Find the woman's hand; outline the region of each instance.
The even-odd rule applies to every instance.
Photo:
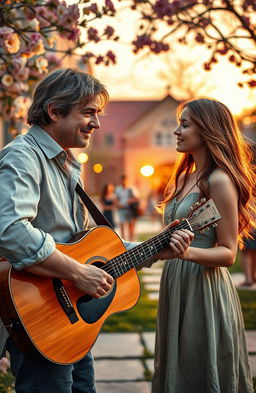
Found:
[[[174,232],[171,236],[170,243],[170,247],[173,254],[173,256],[169,258],[174,258],[185,259],[184,255],[187,249],[190,245],[194,238],[194,233],[186,229],[181,229],[183,230],[178,230]]]
[[[155,261],[156,260],[161,259],[165,259],[178,258],[182,259],[184,258],[184,254],[187,249],[193,240],[194,238],[194,234],[190,231],[186,229],[179,229],[171,234],[169,246],[170,247],[166,248],[154,256]],[[174,227],[175,225],[176,227],[180,220],[176,220],[171,223],[171,224],[164,228],[165,231],[168,227]]]

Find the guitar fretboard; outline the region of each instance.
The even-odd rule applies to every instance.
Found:
[[[188,220],[186,219],[182,221],[176,226],[168,229],[153,237],[130,250],[112,259],[105,265],[101,268],[111,274],[114,278],[118,278],[133,268],[135,268],[145,261],[159,252],[165,248],[168,247],[171,233],[179,229],[188,229],[191,231],[193,230]]]

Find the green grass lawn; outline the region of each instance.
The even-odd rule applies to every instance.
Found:
[[[239,290],[238,288],[238,293],[240,300],[244,318],[245,326],[246,329],[251,330],[256,330],[256,291],[246,290]],[[241,267],[239,263],[239,253],[238,253],[235,264],[229,269],[230,273],[235,273],[240,272],[242,271]]]
[[[154,331],[156,324],[157,306],[158,302],[149,299],[145,290],[141,282],[141,295],[135,307],[127,311],[126,311],[112,315],[108,318],[103,326],[103,332],[133,332]],[[139,272],[139,276],[142,274]]]

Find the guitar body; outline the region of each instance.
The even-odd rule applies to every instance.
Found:
[[[136,270],[132,269],[115,279],[111,289],[105,296],[96,299],[86,295],[75,287],[70,281],[58,280],[56,284],[53,279],[31,274],[23,270],[17,271],[7,262],[0,262],[0,291],[3,298],[0,312],[2,320],[7,327],[13,340],[24,350],[32,354],[35,347],[46,359],[59,364],[68,364],[76,362],[85,356],[94,343],[105,320],[111,314],[129,309],[136,304],[140,295],[140,285]],[[108,263],[110,259],[125,252],[125,248],[119,237],[111,228],[98,226],[89,231],[78,241],[57,245],[57,249],[76,260],[82,264],[93,264],[99,267]]]

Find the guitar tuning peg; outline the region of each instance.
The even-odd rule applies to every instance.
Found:
[[[195,202],[194,206],[195,204],[195,208],[196,207],[200,205],[200,203],[199,202]]]
[[[200,230],[200,233],[205,233],[206,229],[207,228],[204,228]]]
[[[206,202],[206,198],[204,197],[199,201],[202,203]]]
[[[216,222],[212,224],[212,227],[215,228],[217,227],[217,223]]]

